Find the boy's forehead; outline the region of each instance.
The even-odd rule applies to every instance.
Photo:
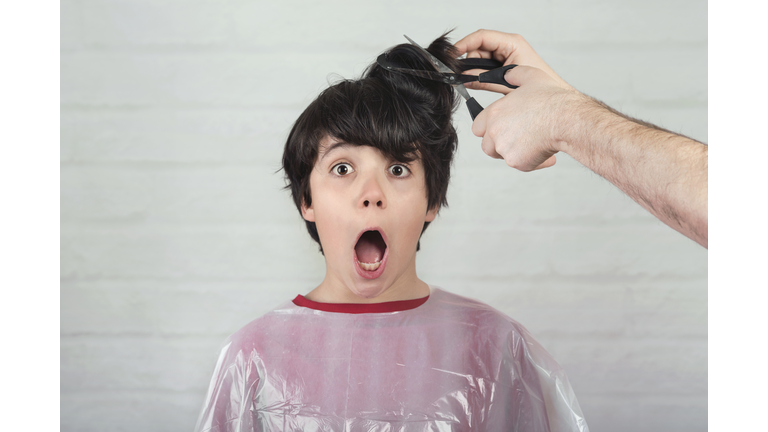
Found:
[[[365,146],[373,149],[383,154],[379,149],[373,146],[361,145],[352,144],[338,138],[326,134],[321,140],[318,150],[318,159],[319,161],[328,155],[340,149],[354,149]]]
[[[334,150],[341,148],[348,147],[352,145],[337,138],[333,137],[329,135],[325,135],[320,141],[318,148],[318,160],[322,160],[325,156]]]
[[[330,135],[325,135],[320,141],[318,147],[318,153],[317,162],[320,162],[328,155],[339,149],[344,149],[364,147],[368,147],[385,157],[390,158],[382,150],[374,146],[365,144],[352,144]],[[409,155],[408,160],[421,160],[420,153],[417,151]]]

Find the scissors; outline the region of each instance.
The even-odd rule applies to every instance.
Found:
[[[416,70],[399,65],[388,60],[385,54],[381,54],[377,59],[378,64],[388,70],[406,73],[416,76],[449,84],[466,100],[466,104],[473,120],[484,109],[474,98],[470,96],[463,84],[476,81],[486,83],[500,84],[513,89],[519,86],[509,84],[504,78],[505,72],[517,66],[513,64],[504,66],[500,62],[489,59],[464,59],[460,60],[462,71],[472,69],[484,69],[489,71],[476,76],[472,75],[457,74],[452,70],[406,35],[404,35],[407,40],[422,51],[429,59],[437,71]]]

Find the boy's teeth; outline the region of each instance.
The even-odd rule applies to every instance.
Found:
[[[366,263],[358,261],[358,263],[362,269],[366,270],[367,271],[374,271],[380,267],[381,264],[380,260],[379,262],[371,263]]]

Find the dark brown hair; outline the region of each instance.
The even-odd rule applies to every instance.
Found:
[[[301,211],[302,202],[309,207],[312,202],[309,178],[317,158],[320,142],[326,135],[353,145],[365,145],[374,147],[393,160],[407,162],[420,158],[424,167],[427,192],[428,208],[447,206],[446,194],[450,176],[450,169],[458,138],[450,119],[458,104],[451,85],[398,72],[389,71],[374,63],[366,69],[361,79],[341,81],[324,90],[305,110],[296,121],[287,139],[282,160],[287,185],[297,208]],[[435,71],[426,54],[410,44],[401,44],[392,48],[386,53],[388,61],[413,69]],[[459,70],[453,45],[447,40],[447,33],[431,43],[427,50],[454,71]],[[306,221],[306,225],[311,237],[320,244],[315,223]],[[426,222],[422,233],[430,223]]]

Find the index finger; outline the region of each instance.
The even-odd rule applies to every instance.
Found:
[[[481,29],[470,34],[454,44],[457,49],[459,55],[475,51],[487,52],[497,60],[503,63],[513,54],[517,47],[517,39],[522,37],[518,35],[489,30]]]

